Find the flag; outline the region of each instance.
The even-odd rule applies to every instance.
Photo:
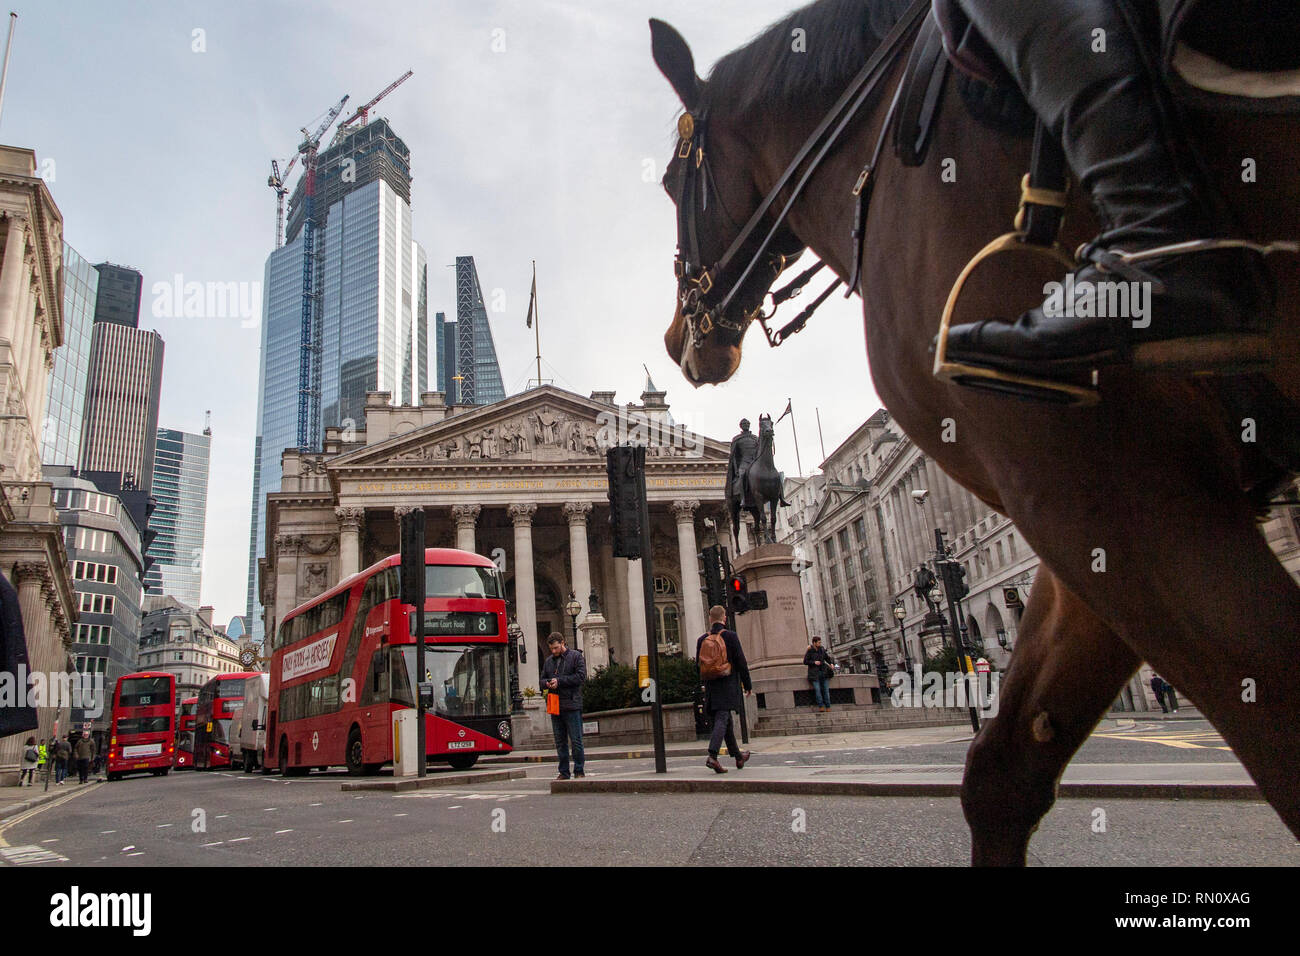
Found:
[[[788,415],[792,415],[792,400],[788,399],[787,406],[783,413],[776,421],[777,424],[782,420]]]
[[[534,265],[533,276],[526,322],[528,328],[532,327],[534,316],[536,292],[536,284],[535,263]]]

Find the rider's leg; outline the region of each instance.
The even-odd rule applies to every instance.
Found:
[[[1136,252],[1187,240],[1221,237],[1226,231],[1224,217],[1209,207],[1217,199],[1194,175],[1162,82],[1155,74],[1120,0],[957,0],[999,54],[1036,112],[1063,144],[1069,163],[1097,209],[1104,230],[1087,252],[1095,257],[1110,251]],[[1149,259],[1136,264],[1144,276],[1111,262],[1089,261],[1076,272],[1073,304],[1050,300],[1014,322],[979,322],[952,328],[947,353],[955,361],[1021,372],[1071,371],[1127,361],[1135,347],[1134,359],[1153,367],[1228,367],[1251,361],[1262,350],[1271,306],[1258,254],[1240,250],[1222,250]],[[1097,307],[1088,309],[1078,296],[1088,296]]]

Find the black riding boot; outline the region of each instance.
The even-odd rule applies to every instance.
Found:
[[[962,8],[1001,57],[1034,110],[1062,143],[1072,169],[1092,200],[1104,229],[1084,251],[1085,264],[1039,307],[1021,315],[1016,322],[983,321],[951,328],[946,348],[949,361],[1047,378],[1130,361],[1143,367],[1213,371],[1256,366],[1265,360],[1272,305],[1259,253],[1241,249],[1214,250],[1125,261],[1115,255],[1225,235],[1219,216],[1195,195],[1210,198],[1180,167],[1187,164],[1162,83],[1151,73],[1135,33],[1116,0],[959,0]]]

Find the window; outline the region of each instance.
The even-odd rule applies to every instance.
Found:
[[[84,593],[80,594],[80,613],[112,614],[114,609],[114,596],[101,594]]]

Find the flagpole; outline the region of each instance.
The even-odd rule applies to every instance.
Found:
[[[536,287],[536,269],[535,260],[532,260],[533,270],[533,313],[536,348],[537,378],[537,385],[540,389],[542,383],[540,345],[540,314],[537,306]]]

